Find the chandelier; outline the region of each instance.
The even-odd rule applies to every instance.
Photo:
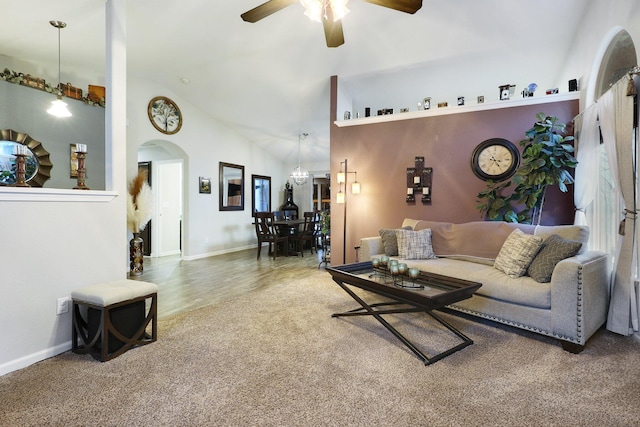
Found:
[[[305,169],[301,167],[300,162],[300,143],[301,139],[305,139],[308,135],[308,133],[298,134],[298,166],[294,168],[290,176],[293,180],[296,185],[303,185],[308,181],[309,177],[309,172]]]
[[[300,0],[302,5],[306,8],[305,15],[309,17],[309,18],[318,22],[322,22],[322,19],[328,19],[329,14],[327,12],[327,8],[331,9],[334,22],[343,18],[349,11],[346,6],[348,0]]]

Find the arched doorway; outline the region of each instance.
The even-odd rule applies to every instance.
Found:
[[[148,250],[146,256],[159,257],[171,255],[177,255],[182,253],[184,233],[183,215],[185,203],[184,175],[185,165],[187,159],[186,154],[182,149],[170,142],[162,140],[154,140],[142,144],[138,150],[138,164],[145,167],[149,170],[151,186],[155,202],[156,209],[148,227],[150,230]]]

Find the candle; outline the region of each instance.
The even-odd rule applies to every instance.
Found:
[[[414,184],[420,184],[420,176],[414,176],[413,180]]]
[[[378,267],[380,262],[380,259],[376,258],[373,258],[372,261],[372,266],[374,267]]]
[[[413,192],[413,188],[407,188],[407,195],[413,195],[414,191]]]
[[[418,268],[410,268],[409,271],[409,276],[413,279],[414,279],[418,278],[420,271]]]
[[[14,146],[14,155],[27,155],[28,153],[28,149],[25,145],[17,143]]]
[[[430,187],[425,187],[424,190],[423,189],[425,195],[429,195],[430,191]]]
[[[76,144],[76,152],[80,152],[85,153],[87,152],[87,145],[85,144]]]
[[[380,257],[380,263],[384,266],[385,264],[386,266],[389,260],[389,257],[385,255]]]
[[[399,263],[398,265],[398,269],[400,274],[404,274],[407,270],[407,266],[408,267],[406,263]]]
[[[390,271],[392,275],[398,275],[399,273],[399,268],[397,264],[390,266]]]
[[[398,260],[396,259],[390,259],[392,260],[388,260],[390,261],[388,262],[390,266],[397,266],[398,264]]]

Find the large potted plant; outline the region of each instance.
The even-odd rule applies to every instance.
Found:
[[[557,185],[562,192],[566,192],[568,184],[575,182],[569,170],[576,167],[577,161],[573,155],[572,136],[566,136],[566,127],[564,123],[558,123],[558,118],[548,116],[543,113],[537,113],[535,125],[525,133],[526,138],[519,142],[523,148],[522,163],[513,178],[514,189],[510,195],[503,194],[511,185],[512,181],[500,182],[488,181],[486,190],[479,193],[477,209],[490,220],[500,220],[510,222],[539,224],[540,222],[547,188],[552,185]]]

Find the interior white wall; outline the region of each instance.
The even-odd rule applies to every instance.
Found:
[[[57,297],[68,297],[73,289],[97,283],[125,278],[126,227],[125,182],[125,119],[126,109],[124,92],[126,88],[125,33],[124,0],[108,0],[107,5],[109,27],[114,39],[108,49],[113,53],[113,66],[107,77],[108,84],[113,86],[112,97],[108,100],[114,112],[107,115],[107,141],[114,141],[107,151],[108,166],[107,189],[116,191],[121,195],[108,202],[36,202],[4,201],[0,209],[0,231],[2,242],[0,246],[0,265],[2,269],[2,279],[0,283],[0,300],[4,302],[0,315],[0,375],[23,367],[67,350],[71,348],[71,312],[56,316]]]
[[[598,75],[591,75],[598,72],[597,64],[612,37],[621,27],[631,35],[637,50],[640,45],[640,3],[636,0],[619,0],[612,2],[599,0],[591,2],[590,7],[586,8],[579,31],[569,52],[567,52],[563,67],[559,71],[558,80],[568,79],[575,75],[582,77],[581,94],[582,109],[593,100],[586,100],[586,89]]]
[[[164,89],[146,79],[129,76],[128,103],[127,156],[131,159],[138,159],[138,151],[142,144],[159,139],[169,142],[184,151],[186,158],[184,166],[184,185],[185,197],[183,231],[183,259],[199,258],[256,246],[255,230],[252,224],[250,182],[251,174],[272,176],[272,197],[275,201],[278,196],[278,185],[285,182],[288,173],[280,160],[248,141],[232,129],[204,113],[177,94]],[[239,164],[245,166],[245,209],[241,211],[220,211],[218,186],[219,162]],[[177,103],[183,116],[183,125],[178,133],[171,135],[160,134],[151,124],[147,115],[148,101],[159,95],[167,96]],[[199,176],[212,177],[212,193],[208,194],[199,194]],[[137,162],[127,162],[129,180],[137,173]]]

